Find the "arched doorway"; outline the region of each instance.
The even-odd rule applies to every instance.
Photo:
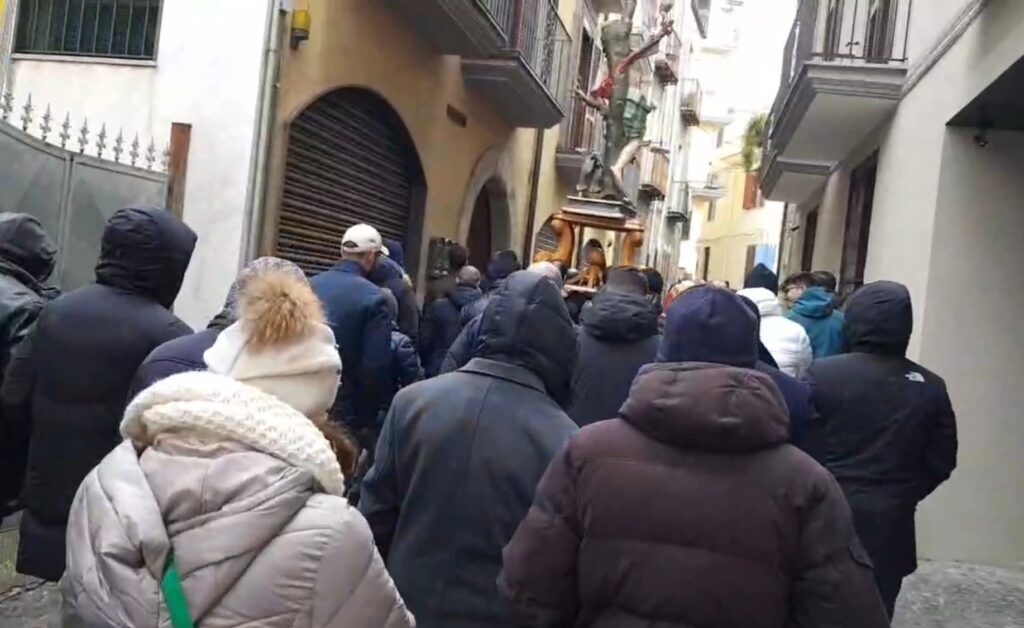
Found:
[[[503,185],[496,179],[490,179],[481,189],[476,199],[471,219],[466,243],[470,253],[469,263],[483,272],[486,268],[491,256],[495,252],[509,248],[510,229],[508,209],[508,199]]]
[[[359,223],[367,223],[376,227],[384,237],[404,244],[406,261],[410,276],[416,276],[426,192],[425,180],[417,151],[400,117],[384,99],[370,91],[358,88],[341,88],[323,95],[301,112],[290,124],[281,210],[276,237],[276,254],[297,263],[308,273],[316,273],[332,266],[340,256],[340,242],[345,229]]]

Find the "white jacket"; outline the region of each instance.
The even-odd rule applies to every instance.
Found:
[[[741,289],[738,294],[751,300],[757,305],[761,315],[760,339],[777,363],[780,370],[791,376],[802,379],[810,369],[813,358],[811,343],[805,330],[800,324],[786,318],[778,297],[769,290],[764,288]]]
[[[167,378],[141,393],[128,408],[121,430],[129,439],[113,450],[86,478],[76,496],[67,528],[67,569],[64,579],[65,627],[167,628],[170,623],[159,585],[164,565],[172,546],[191,617],[201,626],[258,626],[266,628],[409,628],[415,625],[386,570],[365,519],[340,496],[344,478],[328,443],[309,419],[275,398],[226,377],[195,371]]]

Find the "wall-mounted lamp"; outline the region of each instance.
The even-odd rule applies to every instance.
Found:
[[[301,43],[309,39],[311,27],[311,16],[309,10],[305,9],[297,9],[292,12],[290,46],[293,50],[297,50]]]

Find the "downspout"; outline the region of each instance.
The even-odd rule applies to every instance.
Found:
[[[255,132],[248,179],[243,227],[244,239],[239,262],[240,267],[256,256],[258,252],[266,188],[268,158],[270,146],[270,137],[276,99],[278,69],[280,57],[280,26],[283,10],[280,0],[269,0],[264,41],[264,51],[260,79],[260,89],[258,95]]]
[[[533,241],[539,192],[538,188],[543,154],[545,129],[536,129],[533,159],[527,210],[527,218],[523,244],[522,262],[524,267],[532,263],[533,251]]]

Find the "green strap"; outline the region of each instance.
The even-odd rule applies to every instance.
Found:
[[[184,592],[182,587],[180,575],[175,562],[173,550],[168,555],[162,580],[161,587],[166,605],[168,609],[173,628],[196,628],[190,616]]]

